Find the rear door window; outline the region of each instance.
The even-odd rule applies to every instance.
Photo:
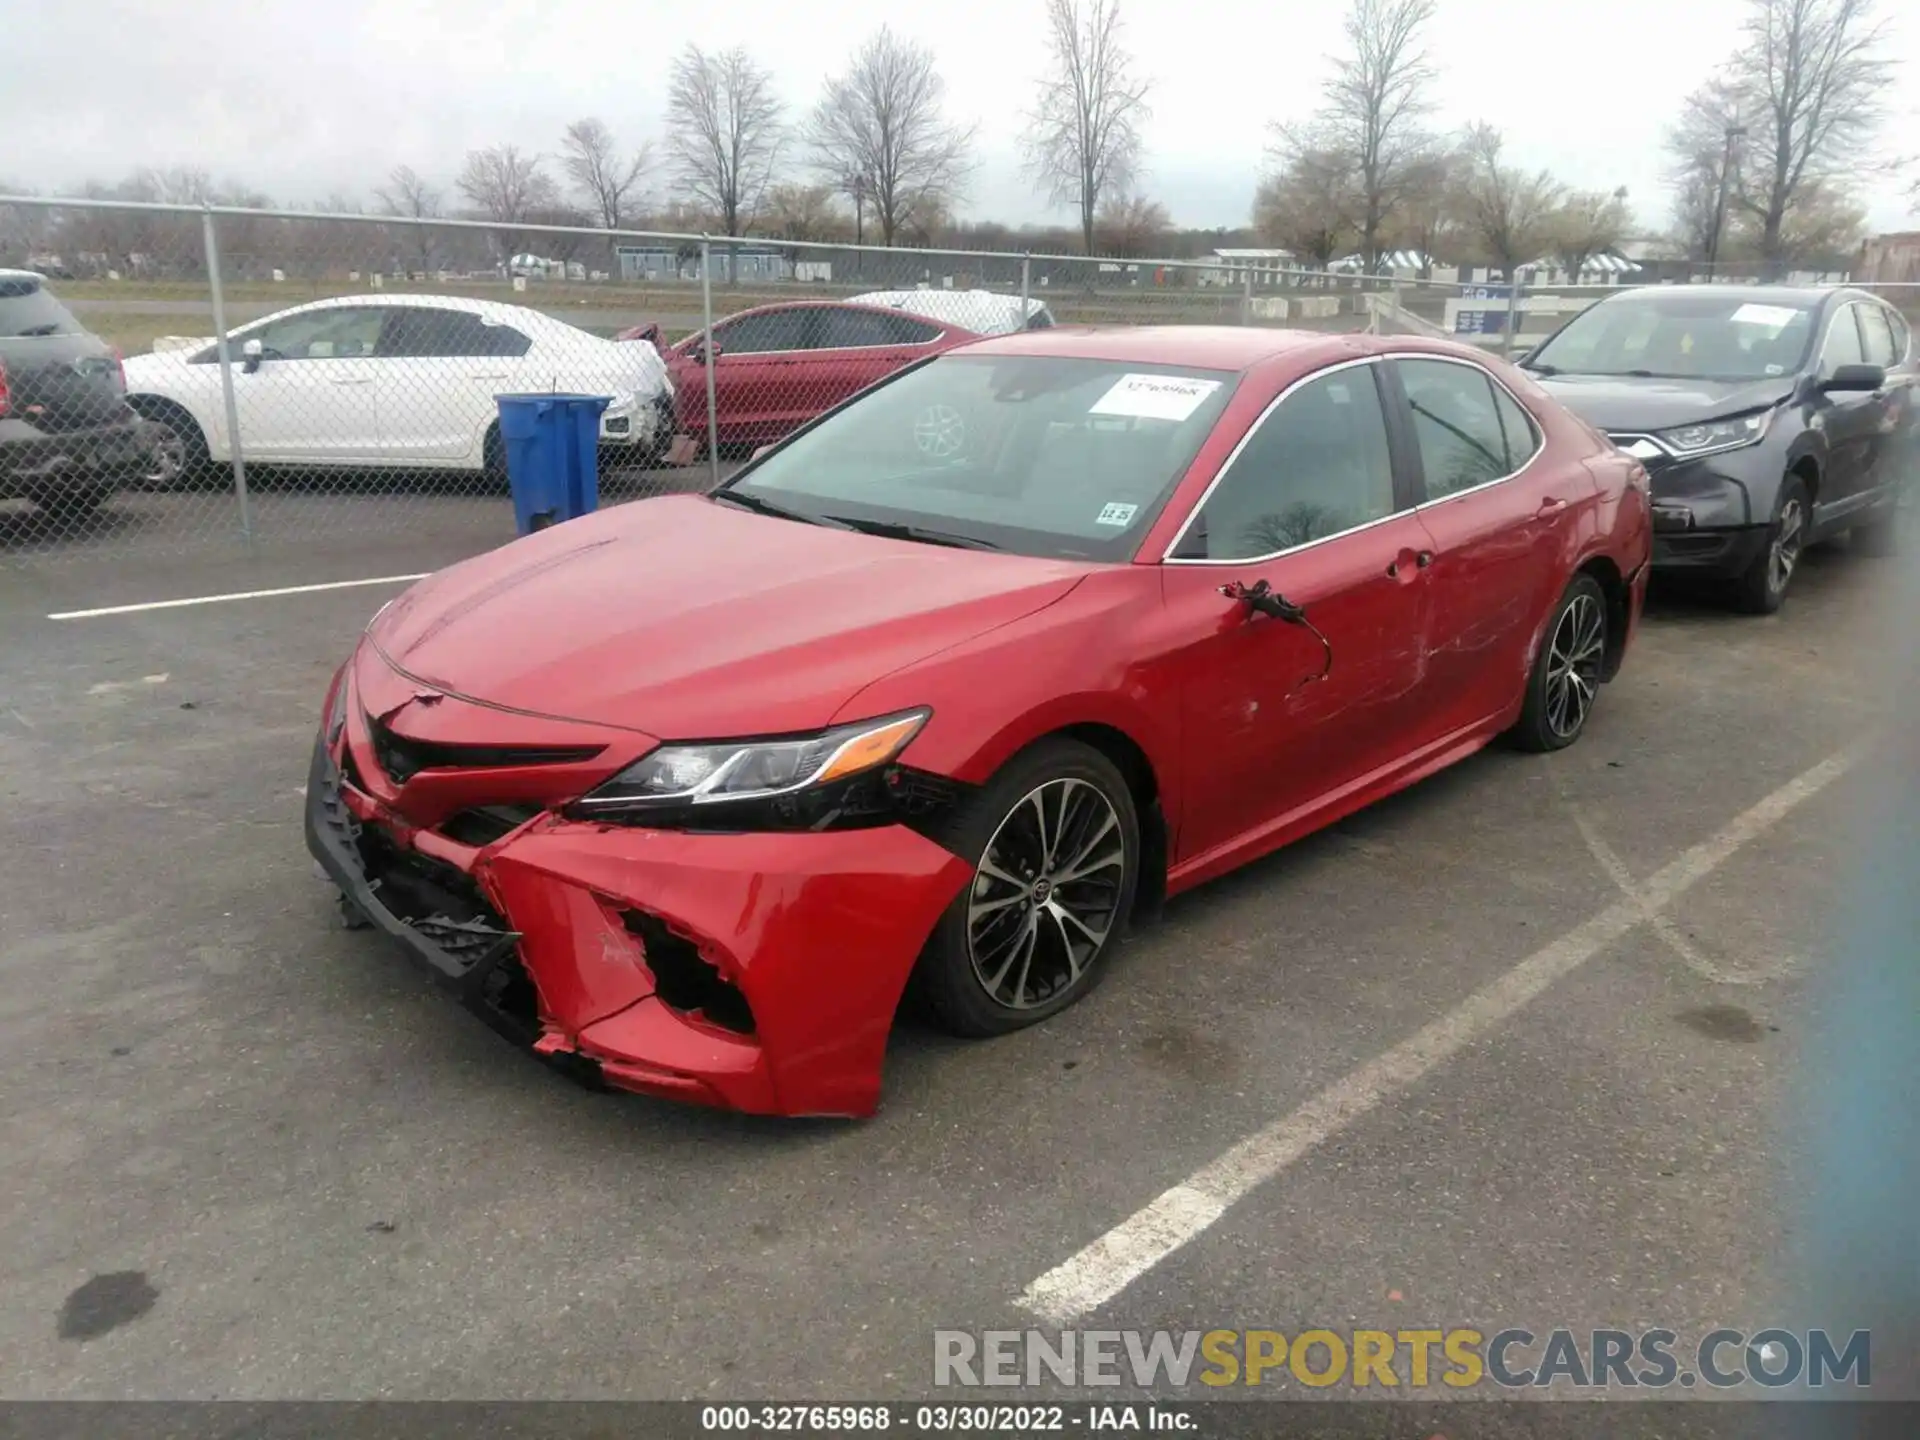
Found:
[[[42,336],[85,333],[84,329],[60,301],[44,288],[37,277],[0,277],[0,338]]]
[[[1435,360],[1402,360],[1397,364],[1411,410],[1424,473],[1427,500],[1436,500],[1504,478],[1519,467],[1512,461],[1506,425],[1495,398],[1497,388],[1487,373],[1475,365]]]
[[[467,357],[520,356],[531,348],[527,336],[509,326],[486,324],[479,316],[466,312],[427,307],[394,307],[389,311],[380,336],[378,353],[384,358]]]
[[[828,349],[889,347],[914,342],[900,339],[902,331],[891,322],[901,317],[843,307],[833,307],[825,311],[820,346]]]

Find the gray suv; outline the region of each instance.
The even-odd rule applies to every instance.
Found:
[[[78,519],[90,514],[121,487],[138,479],[146,466],[147,435],[140,419],[127,405],[120,361],[113,348],[87,332],[34,272],[0,269],[0,500],[27,499],[55,518]]]

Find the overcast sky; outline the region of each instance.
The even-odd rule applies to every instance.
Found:
[[[548,151],[569,119],[598,114],[625,140],[660,139],[667,59],[689,39],[711,48],[743,44],[774,69],[793,112],[811,104],[821,81],[888,9],[822,0],[325,0],[0,0],[0,177],[47,190],[121,176],[137,165],[193,165],[258,186],[285,204],[318,200],[336,191],[361,199],[400,162],[447,182],[467,149],[505,141]],[[1743,0],[1617,0],[1581,5],[1533,0],[1440,0],[1428,47],[1441,73],[1434,94],[1440,123],[1488,119],[1508,133],[1512,154],[1582,188],[1628,187],[1643,229],[1666,224],[1660,139],[1679,98],[1714,72],[1736,40]],[[1129,40],[1154,89],[1146,186],[1183,226],[1243,225],[1271,123],[1309,114],[1339,39],[1340,0],[1123,0]],[[1056,218],[1021,176],[1016,140],[1043,58],[1037,39],[1041,0],[950,0],[917,8],[890,7],[893,27],[937,50],[955,116],[980,120],[979,162],[964,213],[1016,223]],[[1920,150],[1920,8],[1912,10],[1887,47],[1904,69],[1896,149]],[[1901,182],[1885,181],[1870,194],[1870,224],[1883,230],[1916,224]]]

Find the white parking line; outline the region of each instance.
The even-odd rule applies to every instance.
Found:
[[[1684,852],[1642,884],[1558,940],[1541,949],[1396,1046],[1342,1078],[1286,1116],[1246,1138],[1030,1284],[1016,1303],[1057,1324],[1075,1321],[1117,1295],[1134,1280],[1205,1231],[1237,1201],[1336,1134],[1401,1093],[1641,923],[1664,909],[1743,847],[1846,772],[1867,752],[1863,743],[1826,760],[1773,792],[1710,838]]]
[[[377,577],[138,603],[48,614],[47,619],[59,621],[83,619],[273,597],[413,582],[426,578],[429,571],[417,574]]]

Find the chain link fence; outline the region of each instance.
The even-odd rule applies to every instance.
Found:
[[[1449,337],[1515,355],[1617,287],[1464,282],[1291,267],[1277,252],[1223,251],[1197,262],[871,247],[540,226],[89,201],[0,200],[0,557],[111,554],[116,548],[295,547],[326,537],[421,535],[492,543],[512,533],[496,396],[569,391],[603,396],[599,479],[604,502],[711,487],[741,459],[897,369],[975,337],[1070,325],[1245,325]],[[1920,284],[1881,288],[1918,320]]]

